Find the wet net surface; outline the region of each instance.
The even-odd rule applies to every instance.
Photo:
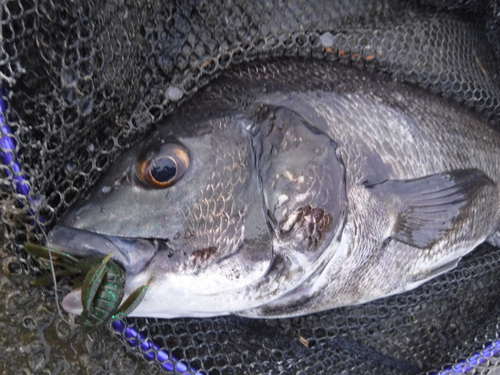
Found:
[[[423,2],[419,5],[403,1],[225,1],[215,2],[193,1],[2,1],[1,5],[0,94],[2,101],[0,188],[4,242],[4,263],[2,289],[7,301],[22,300],[5,306],[2,323],[15,322],[5,332],[3,345],[22,358],[39,358],[39,362],[26,359],[26,373],[42,371],[88,373],[154,373],[164,371],[204,371],[208,374],[296,373],[313,374],[420,374],[466,360],[444,373],[487,373],[494,368],[500,324],[498,285],[500,251],[487,246],[467,258],[458,269],[412,292],[357,307],[344,308],[294,319],[272,320],[251,320],[233,317],[160,321],[138,318],[114,329],[121,332],[121,342],[109,332],[98,333],[92,343],[76,332],[74,322],[66,326],[55,315],[53,304],[25,285],[26,273],[32,278],[41,272],[38,262],[26,256],[20,247],[28,239],[44,242],[37,225],[49,230],[72,204],[78,200],[120,154],[152,126],[224,70],[243,62],[281,57],[330,60],[334,64],[348,64],[362,69],[385,72],[398,80],[425,87],[431,95],[446,95],[471,107],[497,127],[500,117],[498,58],[500,53],[499,8],[497,1]],[[129,355],[142,351],[133,347],[141,347],[154,362],[163,361],[163,367]],[[8,373],[17,363],[14,356],[2,370]],[[29,351],[20,354],[16,339]],[[84,362],[71,353],[87,353]],[[76,349],[67,351],[69,341]],[[45,302],[47,311],[39,310]]]

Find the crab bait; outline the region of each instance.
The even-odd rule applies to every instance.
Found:
[[[133,311],[143,299],[151,280],[145,285],[138,288],[121,304],[123,298],[126,279],[126,272],[117,264],[111,260],[112,252],[103,259],[96,257],[87,257],[79,259],[70,255],[29,242],[23,246],[27,252],[37,257],[47,259],[50,254],[53,259],[53,263],[62,269],[54,270],[55,276],[74,276],[74,287],[82,287],[82,299],[83,311],[81,315],[81,327],[84,332],[90,333],[107,323],[115,321],[125,317]],[[52,275],[48,274],[31,281],[31,285],[46,286],[52,282]]]

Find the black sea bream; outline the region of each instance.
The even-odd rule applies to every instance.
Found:
[[[389,77],[325,62],[286,60],[276,62],[242,65],[220,76],[157,126],[151,134],[128,150],[107,172],[88,197],[69,212],[51,232],[49,246],[74,255],[106,255],[113,250],[113,259],[127,271],[126,294],[153,278],[145,297],[131,316],[159,317],[208,316],[234,314],[252,317],[290,317],[347,305],[352,305],[407,291],[455,267],[460,258],[485,241],[495,242],[499,224],[500,134],[470,109],[421,88],[394,82]],[[82,310],[78,289],[66,296],[63,305],[69,312],[78,313]]]

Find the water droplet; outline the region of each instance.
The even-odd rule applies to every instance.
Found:
[[[80,110],[83,116],[86,116],[90,114],[92,110],[93,104],[92,98],[86,98],[86,100],[82,101],[80,105]]]
[[[171,87],[170,87],[166,90],[166,94],[167,98],[173,101],[176,101],[180,99],[182,95],[182,91],[177,87],[173,86]]]
[[[70,162],[71,163],[66,164],[66,170],[71,173],[75,168],[76,166],[75,164]]]
[[[327,33],[322,34],[320,38],[321,45],[325,48],[330,48],[334,46],[336,39],[331,33],[327,32]]]
[[[251,120],[242,116],[237,116],[236,119],[239,125],[245,130],[253,136],[254,136],[258,133],[259,127]]]

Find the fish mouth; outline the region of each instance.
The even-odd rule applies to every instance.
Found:
[[[75,228],[57,225],[48,235],[48,247],[55,250],[75,256],[86,257],[91,256],[104,257],[113,252],[112,259],[127,271],[127,280],[132,275],[139,274],[149,263],[161,246],[161,241],[136,238],[123,238],[99,234]],[[65,296],[62,302],[62,307],[69,313],[79,315],[83,312],[83,307],[80,287],[75,289]]]
[[[124,238],[100,234],[71,227],[57,225],[48,235],[48,247],[67,254],[83,257],[93,256],[104,257],[113,251],[112,260],[114,261],[127,271],[127,274],[136,274],[142,271],[147,265],[162,245],[160,241],[140,238]]]

